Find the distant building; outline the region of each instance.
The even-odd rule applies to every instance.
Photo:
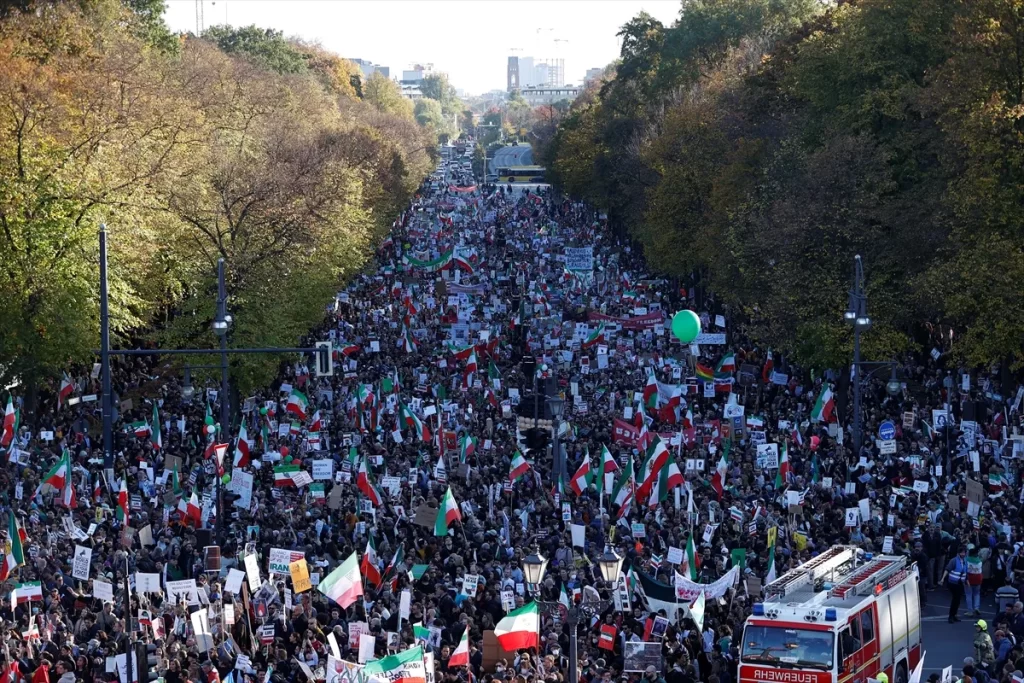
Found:
[[[583,81],[583,85],[588,85],[591,81],[599,80],[602,76],[604,72],[604,68],[591,68],[586,71]]]
[[[520,92],[524,100],[531,106],[537,106],[545,104],[552,104],[564,100],[572,101],[578,96],[581,88],[573,85],[563,86],[559,87],[545,87],[523,88]]]
[[[521,88],[521,85],[519,71],[519,57],[513,55],[508,57],[507,66],[507,89],[509,92]]]
[[[399,84],[408,85],[417,85],[422,82],[424,78],[433,74],[433,64],[420,65],[415,63],[410,69],[402,71],[402,77]]]
[[[421,99],[423,95],[419,85],[415,84],[399,83],[402,97],[415,101]]]
[[[558,58],[551,58],[538,61],[528,56],[510,56],[508,60],[507,73],[507,89],[510,93],[513,90],[540,87],[560,87],[564,85],[564,59]]]
[[[359,66],[365,78],[369,78],[374,73],[379,73],[385,77],[390,79],[390,68],[385,66],[378,65],[366,60],[358,58],[351,59],[349,60]]]

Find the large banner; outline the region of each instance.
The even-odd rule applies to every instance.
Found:
[[[565,268],[570,271],[592,271],[594,267],[593,246],[586,247],[566,247],[564,251],[565,253]]]
[[[734,566],[720,578],[711,584],[700,584],[692,581],[679,573],[675,575],[675,588],[677,600],[691,602],[697,598],[703,590],[706,599],[717,599],[725,596],[728,589],[737,583],[739,575],[739,566]]]
[[[594,311],[590,311],[588,314],[588,320],[604,321],[616,323],[626,330],[635,330],[652,329],[660,324],[664,324],[665,317],[663,312],[659,311],[652,312],[641,316],[625,317],[614,317]]]

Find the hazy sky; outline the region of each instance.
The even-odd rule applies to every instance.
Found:
[[[618,56],[617,28],[643,10],[664,22],[673,23],[681,5],[680,0],[210,0],[203,0],[204,24],[257,25],[318,42],[344,57],[365,59],[391,68],[391,76],[398,76],[413,63],[432,63],[435,69],[447,72],[454,86],[474,94],[505,87],[507,56],[564,57],[567,83],[579,84],[588,68],[605,66]],[[196,30],[196,0],[168,0],[166,19],[172,30]]]

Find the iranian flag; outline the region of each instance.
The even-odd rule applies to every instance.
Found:
[[[658,388],[657,381],[654,374],[650,374],[648,378],[647,383],[643,391],[643,404],[645,409],[652,411],[657,408],[658,398]]]
[[[453,256],[453,261],[456,267],[471,275],[475,272],[473,265],[467,257],[457,254]]]
[[[790,464],[788,456],[788,449],[786,444],[781,444],[781,455],[775,483],[776,490],[780,490],[786,484],[790,470]]]
[[[699,568],[693,536],[692,534],[691,534],[687,543],[686,552],[686,557],[691,581],[696,581],[698,577],[697,573]]]
[[[345,357],[348,357],[355,354],[359,352],[361,348],[359,345],[350,343],[342,342],[337,349],[338,353]]]
[[[454,249],[449,249],[436,259],[426,261],[407,256],[403,257],[403,261],[408,265],[422,270],[429,273],[438,272],[451,266],[454,256]]]
[[[43,598],[41,583],[37,581],[16,584],[12,593],[12,603],[15,599],[18,604],[33,601],[41,601]]]
[[[521,478],[530,469],[530,465],[526,460],[522,453],[517,450],[515,455],[512,460],[510,467],[509,478],[510,482],[514,482]]]
[[[655,434],[651,445],[648,449],[646,458],[641,469],[641,483],[636,493],[637,499],[642,501],[648,497],[663,468],[668,464],[670,454],[664,442]]]
[[[14,437],[16,429],[16,423],[15,410],[13,404],[13,398],[10,394],[8,400],[3,421],[3,429],[0,435],[0,447],[5,448],[10,446]]]
[[[150,440],[154,450],[160,450],[162,447],[162,437],[160,425],[159,411],[157,403],[154,402],[152,417],[152,426],[150,434]]]
[[[286,412],[296,415],[299,419],[304,421],[307,417],[308,403],[307,397],[301,392],[293,388],[289,396],[286,406]]]
[[[625,468],[622,472],[611,494],[611,501],[620,507],[618,518],[623,517],[630,507],[635,487],[635,482],[632,458],[630,458]]]
[[[727,352],[721,359],[715,370],[716,374],[723,373],[734,373],[736,370],[736,365],[735,354],[732,352]]]
[[[460,441],[459,452],[459,457],[460,463],[466,463],[468,458],[472,456],[475,452],[477,441],[476,439],[465,434]]]
[[[369,661],[362,669],[361,673],[368,677],[372,683],[426,683],[426,668],[424,662],[422,646],[417,646],[382,659]]]
[[[69,396],[70,397],[74,390],[74,385],[67,373],[64,372],[58,395],[58,411],[62,406]]]
[[[585,349],[597,344],[604,342],[604,337],[605,323],[601,322],[596,330],[590,334],[586,339],[582,341],[581,346]]]
[[[463,347],[458,347],[450,343],[447,343],[447,350],[458,360],[466,360],[474,353],[475,347],[474,345],[470,345]]]
[[[22,533],[13,511],[9,512],[9,523],[8,534],[10,545],[10,550],[5,553],[4,565],[0,565],[0,581],[5,581],[16,568],[25,564]]]
[[[589,457],[586,457],[580,467],[572,477],[569,482],[570,488],[574,491],[577,496],[581,496],[587,489],[591,483],[592,475]]]
[[[463,382],[464,386],[472,386],[474,377],[472,376],[478,371],[478,364],[475,351],[472,351],[467,361],[465,369]]]
[[[237,468],[249,466],[250,462],[250,445],[247,436],[247,430],[244,421],[240,425],[235,451],[233,463],[233,467]]]
[[[366,455],[364,455],[360,463],[356,481],[358,489],[368,498],[374,507],[380,507],[382,503],[382,499],[381,495],[375,486],[372,479],[372,474],[368,467]]]
[[[413,429],[417,437],[424,442],[431,442],[431,433],[428,427],[423,422],[404,402],[400,402],[400,412],[406,426]]]
[[[122,477],[117,498],[116,519],[123,524],[127,525],[130,517],[128,495],[126,483],[126,479]]]
[[[830,422],[835,406],[833,394],[830,385],[824,385],[820,393],[811,413],[811,418],[812,422]]]
[[[64,447],[61,457],[50,471],[46,475],[43,480],[43,483],[52,486],[57,489],[63,489],[70,478],[71,474],[70,452]]]
[[[289,463],[279,465],[274,468],[274,486],[281,487],[290,486],[294,485],[292,477],[300,471],[300,467]]]
[[[727,453],[724,448],[723,450],[711,480],[711,485],[718,495],[720,501],[724,492],[728,469]]]
[[[607,447],[602,445],[601,463],[597,473],[597,490],[599,497],[603,495],[605,484],[605,475],[616,472],[619,468],[613,457]]]
[[[656,483],[652,489],[649,501],[649,507],[656,507],[658,504],[667,500],[668,493],[677,487],[682,485],[684,481],[683,476],[674,459],[671,459],[667,466],[663,467]]]
[[[354,553],[337,568],[321,580],[316,589],[344,609],[354,603],[363,593],[357,553]]]
[[[195,527],[198,528],[201,523],[201,516],[202,514],[199,500],[195,491],[193,491],[186,507],[185,514],[186,518],[192,520]]]
[[[539,647],[539,611],[535,601],[523,607],[508,613],[506,617],[498,622],[494,630],[497,639],[503,650],[509,652],[532,647]]]
[[[371,535],[368,540],[360,566],[361,572],[365,580],[375,587],[379,586],[381,582],[381,574],[378,567],[378,557],[374,541]]]
[[[135,436],[140,439],[148,437],[151,432],[151,426],[145,421],[138,421],[131,424],[130,426]]]
[[[448,662],[448,667],[457,666],[468,666],[469,660],[468,627],[463,632],[460,642],[456,650],[452,653]]]
[[[461,521],[461,513],[449,486],[441,502],[439,511],[435,523],[434,536],[447,536],[450,524],[456,521]]]

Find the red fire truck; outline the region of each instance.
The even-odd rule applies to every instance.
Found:
[[[745,624],[740,651],[739,683],[864,683],[884,670],[892,683],[906,683],[921,655],[921,627],[917,567],[904,557],[884,555],[874,556],[853,546],[836,546],[764,586],[764,602],[756,603]]]

